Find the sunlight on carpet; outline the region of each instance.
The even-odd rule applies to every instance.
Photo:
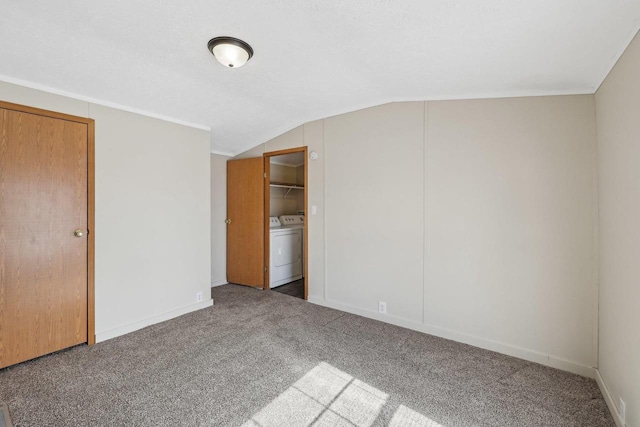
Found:
[[[0,402],[0,427],[12,427],[13,425],[10,416],[8,406],[5,404]]]
[[[263,427],[298,426],[303,427],[312,426],[316,427],[343,426],[369,427],[374,423],[388,399],[389,395],[357,379],[325,362],[321,362],[286,390],[255,414],[251,419],[244,423],[242,427]],[[411,426],[432,427],[445,427],[431,419],[401,404],[395,412],[389,424],[390,427],[407,427]]]

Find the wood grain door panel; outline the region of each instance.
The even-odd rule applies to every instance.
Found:
[[[262,287],[264,282],[264,180],[263,157],[227,161],[227,219],[231,221],[227,226],[227,280],[232,283],[258,287]]]
[[[88,124],[0,108],[0,248],[0,368],[88,341],[87,320],[87,264],[88,130]],[[79,239],[73,235],[77,228],[86,234]]]

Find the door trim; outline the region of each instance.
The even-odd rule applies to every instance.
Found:
[[[270,206],[270,158],[276,156],[293,153],[302,152],[304,156],[304,209],[305,213],[304,230],[304,263],[303,267],[304,275],[304,299],[308,301],[308,221],[305,219],[308,218],[308,146],[299,147],[269,152],[263,153],[264,163],[265,178],[264,182],[265,186],[264,195],[264,215],[265,227],[264,246],[265,250],[264,255],[265,274],[264,281],[264,290],[270,290],[270,274],[269,270],[270,262],[270,232],[269,228]]]
[[[82,123],[87,125],[87,226],[88,230],[87,235],[87,344],[91,345],[95,344],[96,339],[95,334],[95,220],[95,121],[91,119],[22,105],[0,101],[0,108],[30,114],[63,120],[73,122]]]

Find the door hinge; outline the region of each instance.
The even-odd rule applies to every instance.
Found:
[[[263,175],[265,179],[267,176],[267,174],[265,173]]]
[[[267,267],[264,267],[264,272],[267,272]]]

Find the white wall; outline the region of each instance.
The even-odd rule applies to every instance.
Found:
[[[295,184],[297,179],[297,171],[296,167],[276,164],[272,162],[270,165],[270,178],[271,182],[277,182],[284,183]]]
[[[0,82],[0,99],[11,102],[95,119],[96,129],[96,208],[95,251],[96,333],[98,342],[181,314],[211,305],[210,292],[210,271],[209,136],[208,132],[143,116],[6,83]],[[204,302],[196,303],[196,292],[203,292]]]
[[[297,214],[298,210],[304,210],[304,191],[295,189],[291,189],[276,187],[271,187],[270,192],[270,216],[293,215]],[[285,183],[290,184],[304,184],[303,166],[299,167],[276,164],[272,162],[270,166],[270,178],[271,182]],[[299,182],[300,170],[302,170],[302,180]]]
[[[600,284],[600,325],[599,372],[612,398],[610,404],[619,405],[619,397],[626,401],[626,421],[628,426],[640,427],[640,293],[640,60],[640,36],[636,36],[624,54],[596,93],[597,129],[598,128],[600,248],[599,280]]]
[[[423,220],[424,102],[390,104],[325,119],[325,170],[326,284],[325,299],[368,310],[377,310],[379,300],[386,302],[389,316],[416,322],[422,322],[424,225]]]
[[[304,183],[304,165],[300,166],[299,165],[296,169],[296,183],[300,185],[303,185]]]
[[[596,261],[596,150],[593,96],[560,96],[428,103],[426,147],[426,237],[424,307],[425,324],[535,352],[542,362],[563,368],[567,362],[575,366],[596,367],[596,289],[595,266]]]
[[[226,276],[226,235],[227,227],[225,223],[227,206],[226,191],[226,176],[227,161],[229,157],[215,154],[211,154],[211,244],[211,286],[218,286],[227,283]]]
[[[314,302],[591,376],[597,355],[595,258],[596,254],[596,154],[593,95],[440,102],[419,102],[388,104],[317,121],[294,129],[239,156],[259,156],[265,152],[305,145],[319,154],[318,160],[309,161],[309,206],[318,206],[318,215],[309,215],[309,301]],[[378,315],[378,300],[387,302],[388,315]]]
[[[292,190],[288,192],[288,189],[284,188],[272,187],[270,190],[270,216],[295,215],[298,210],[298,200],[297,193],[302,192],[301,190]]]

